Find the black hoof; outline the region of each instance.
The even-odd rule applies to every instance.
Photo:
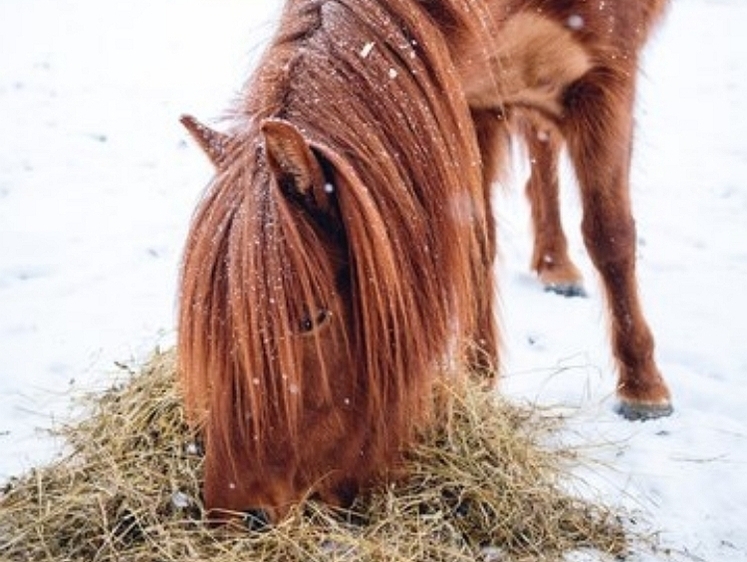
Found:
[[[583,286],[583,285],[575,283],[551,283],[544,286],[545,292],[550,292],[567,297],[580,297],[584,298],[588,296],[586,291]]]
[[[655,419],[668,416],[673,413],[673,406],[669,403],[660,403],[656,404],[646,403],[636,403],[625,401],[619,401],[615,407],[615,412],[630,421],[643,421]]]

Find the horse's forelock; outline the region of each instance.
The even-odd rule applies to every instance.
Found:
[[[182,296],[180,331],[180,371],[188,376],[184,377],[187,402],[193,416],[206,422],[211,446],[224,452],[247,450],[258,460],[266,453],[266,434],[298,440],[300,411],[305,384],[316,384],[316,394],[329,394],[328,374],[323,370],[313,382],[300,377],[302,358],[295,338],[298,333],[297,321],[304,310],[314,311],[334,283],[334,274],[322,267],[326,260],[317,230],[283,196],[271,176],[255,161],[256,151],[251,157],[235,159],[215,179],[195,218],[182,270]],[[320,365],[324,365],[324,351],[317,345]]]

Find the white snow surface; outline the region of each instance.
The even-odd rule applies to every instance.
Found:
[[[210,165],[176,122],[183,111],[208,120],[219,118],[244,81],[275,23],[279,0],[134,0],[116,3],[93,0],[1,0],[0,5],[0,473],[0,482],[60,455],[60,446],[43,431],[69,418],[73,395],[107,387],[116,375],[115,361],[137,364],[156,347],[173,343],[177,269],[190,215],[211,173]],[[684,560],[722,562],[747,560],[747,110],[747,3],[743,0],[674,0],[668,17],[647,48],[640,84],[632,192],[639,233],[639,279],[645,312],[656,336],[658,361],[673,391],[676,412],[669,418],[644,423],[623,421],[612,412],[614,379],[599,285],[580,240],[578,198],[570,173],[564,176],[563,211],[573,257],[584,271],[590,298],[567,299],[544,293],[527,268],[531,249],[528,209],[521,188],[527,166],[519,166],[513,181],[497,192],[495,203],[500,225],[499,285],[504,346],[502,392],[515,401],[561,407],[570,419],[561,439],[580,446],[593,461],[577,471],[601,500],[633,510],[643,528],[658,533],[661,550],[635,554],[634,560]],[[598,560],[596,553],[579,553],[573,560]]]

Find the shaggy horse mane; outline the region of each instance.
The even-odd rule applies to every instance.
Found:
[[[321,0],[288,3],[276,36],[234,110],[232,132],[235,139],[195,215],[183,262],[179,339],[179,362],[189,412],[205,426],[208,443],[228,465],[237,463],[235,450],[249,455],[257,467],[291,460],[302,465],[303,409],[343,409],[337,376],[347,377],[345,392],[352,388],[355,415],[366,430],[371,458],[392,459],[430,416],[432,385],[441,361],[460,361],[474,331],[475,292],[482,291],[474,263],[485,263],[488,240],[480,157],[470,114],[446,46],[433,18],[444,17],[456,27],[466,21],[471,2],[456,0],[438,2],[403,0]],[[292,122],[310,143],[334,189],[342,228],[321,234],[283,193],[265,164],[260,126],[268,117]],[[358,370],[353,373],[323,372],[312,380],[304,376],[299,349],[293,342],[294,319],[324,303],[324,298],[342,282],[350,288],[353,323],[344,343]],[[345,247],[344,279],[324,268],[323,237],[329,235]],[[288,447],[282,459],[270,451],[280,443]],[[317,337],[316,349],[322,364],[325,350]]]

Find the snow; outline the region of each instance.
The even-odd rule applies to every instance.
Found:
[[[173,342],[176,272],[189,217],[212,169],[179,125],[178,116],[187,111],[207,120],[219,117],[248,73],[277,16],[279,1],[249,2],[238,0],[136,0],[121,4],[88,0],[5,0],[0,3],[0,448],[0,481],[54,457],[60,447],[41,431],[67,418],[73,393],[106,387],[116,372],[115,363],[142,360],[155,346]],[[569,426],[562,436],[598,460],[578,472],[603,499],[636,510],[646,528],[660,531],[661,545],[672,549],[673,560],[747,561],[747,400],[747,43],[741,38],[747,19],[744,0],[677,0],[646,53],[637,112],[638,125],[633,171],[633,197],[639,232],[639,277],[644,308],[657,339],[657,358],[674,394],[676,411],[669,419],[629,423],[613,414],[613,378],[599,287],[580,240],[577,196],[568,177],[562,208],[574,258],[585,275],[589,297],[568,299],[544,293],[527,270],[530,254],[528,210],[520,188],[525,166],[512,185],[495,196],[500,225],[501,260],[499,268],[505,371],[501,391],[517,401],[561,406],[569,415]],[[661,553],[639,555],[642,561],[669,559]]]

